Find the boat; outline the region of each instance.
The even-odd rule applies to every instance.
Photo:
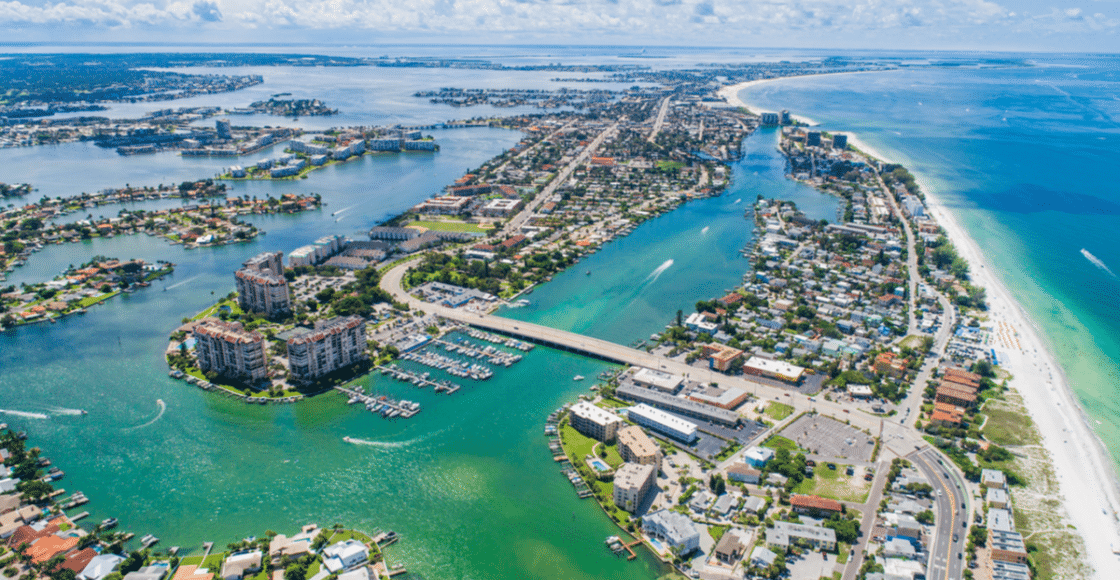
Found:
[[[118,519],[110,517],[104,520],[100,523],[100,528],[107,530],[116,527],[118,524]]]
[[[343,441],[349,443],[353,443],[353,439],[351,437],[347,436],[345,436],[344,438],[343,436]]]
[[[585,377],[581,375],[577,375],[573,377],[574,382],[575,381],[580,381],[584,380]]]
[[[140,539],[141,543],[145,548],[153,545],[159,542],[159,538],[156,537],[150,534],[147,534]]]
[[[586,270],[586,275],[589,276],[591,275],[591,271],[589,269],[587,272]]]

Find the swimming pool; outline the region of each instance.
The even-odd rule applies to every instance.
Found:
[[[648,541],[658,552],[664,552],[665,548],[663,544],[658,540],[649,536]]]
[[[610,466],[601,460],[597,459],[593,459],[591,462],[591,466],[596,470],[602,472],[610,470]]]

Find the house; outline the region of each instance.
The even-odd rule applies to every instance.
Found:
[[[765,466],[768,461],[774,457],[774,450],[769,448],[755,446],[748,449],[744,454],[744,458],[752,467],[760,469]]]
[[[729,494],[723,494],[718,497],[716,501],[712,506],[710,511],[714,514],[723,517],[727,517],[738,502],[734,497]]]
[[[758,568],[767,568],[775,563],[777,556],[774,552],[762,546],[756,546],[752,551],[750,557],[750,566]]]
[[[137,570],[124,575],[123,579],[132,580],[162,580],[168,571],[167,565],[152,565],[143,567]]]
[[[1002,488],[996,488],[987,488],[986,497],[986,501],[990,507],[1006,509],[1008,504],[1008,496],[1006,491]]]
[[[297,557],[306,554],[310,552],[312,543],[319,532],[319,528],[315,524],[310,524],[301,528],[301,533],[295,535],[290,538],[282,534],[278,534],[270,541],[269,548],[269,556],[273,561],[277,561],[286,556]]]
[[[648,514],[642,518],[642,532],[667,544],[672,548],[678,548],[682,555],[688,554],[699,548],[700,533],[690,518],[684,515],[662,509]]]
[[[842,513],[844,507],[840,502],[835,500],[812,495],[795,495],[791,497],[790,502],[795,512],[800,513],[827,516],[836,513]]]
[[[90,547],[85,549],[73,551],[67,554],[60,568],[67,569],[73,571],[76,575],[81,572],[98,553]]]
[[[833,551],[836,547],[836,538],[834,530],[817,526],[813,526],[780,521],[775,521],[773,529],[766,531],[766,547],[777,548],[784,552],[792,545],[806,545],[824,551]]]
[[[100,580],[112,573],[117,569],[124,560],[124,558],[120,556],[112,554],[102,554],[93,558],[89,563],[77,577],[80,580]],[[74,544],[76,545],[78,539],[74,538]]]
[[[364,544],[354,539],[350,539],[343,542],[339,542],[326,548],[322,552],[323,564],[330,573],[336,573],[350,569],[368,560],[369,548]]]
[[[76,537],[68,537],[64,538],[53,534],[41,538],[35,542],[26,550],[26,554],[31,557],[31,563],[36,564],[43,564],[57,555],[64,554],[77,546],[78,540]],[[96,580],[102,576],[90,577],[89,580]],[[112,571],[108,570],[106,574]]]
[[[368,566],[363,566],[339,575],[337,580],[371,580],[370,572]]]
[[[761,471],[742,463],[735,463],[727,469],[727,476],[729,480],[737,482],[758,485],[761,474]]]
[[[766,507],[766,501],[759,497],[752,496],[745,498],[742,508],[743,511],[755,514],[759,513]]]
[[[248,573],[256,572],[260,570],[262,566],[262,552],[259,550],[236,552],[228,556],[223,563],[221,570],[221,578],[224,580],[240,580]]]
[[[899,538],[894,538],[884,543],[883,554],[885,557],[892,558],[914,559],[918,557],[918,553],[911,542],[905,539]]]
[[[882,352],[876,358],[873,367],[875,372],[887,375],[893,378],[899,378],[905,375],[909,361],[900,357],[892,352]]]
[[[741,559],[746,548],[747,547],[737,533],[733,531],[727,531],[713,549],[713,553],[718,561],[725,564],[733,566]]]

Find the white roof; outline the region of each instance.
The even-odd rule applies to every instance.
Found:
[[[856,396],[872,396],[872,390],[870,386],[866,385],[848,385],[847,389],[851,395]]]
[[[602,426],[617,422],[621,422],[622,419],[608,411],[585,401],[581,401],[571,407],[571,412],[583,418]]]
[[[103,554],[93,558],[82,571],[79,577],[88,580],[98,580],[108,575],[114,571],[124,559],[123,557],[111,554]]]
[[[760,462],[764,462],[774,457],[775,453],[773,449],[755,446],[748,449],[745,453],[745,457],[752,460]]]
[[[697,425],[688,421],[684,420],[643,403],[628,408],[628,413],[632,416],[636,414],[641,417],[665,427],[686,435],[694,433],[697,429]]]
[[[804,368],[782,361],[775,360],[752,356],[745,364],[746,366],[766,372],[785,376],[798,377],[804,372]]]
[[[633,381],[650,385],[662,390],[675,390],[683,381],[683,377],[647,368],[641,368],[633,375]]]

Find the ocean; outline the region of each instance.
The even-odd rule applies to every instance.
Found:
[[[1030,67],[921,69],[783,80],[749,87],[739,94],[744,101],[768,109],[783,109],[812,118],[826,131],[850,131],[894,161],[901,162],[926,181],[982,249],[996,272],[1048,341],[1093,426],[1114,459],[1120,456],[1120,401],[1117,396],[1120,366],[1120,247],[1115,234],[1120,228],[1120,192],[1113,178],[1120,170],[1120,57],[1098,55],[1022,55]]]
[[[260,250],[291,250],[330,232],[360,237],[367,228],[436,192],[472,167],[516,143],[519,134],[494,128],[433,131],[443,149],[436,155],[374,156],[314,172],[299,182],[233,184],[232,195],[321,192],[327,207],[307,214],[252,218],[267,234],[246,245],[189,251],[150,237],[125,237],[47,248],[9,278],[13,282],[41,280],[96,254],[170,260],[179,265],[174,277],[58,324],[22,328],[0,334],[0,416],[14,427],[29,430],[35,443],[67,473],[61,486],[90,496],[91,521],[118,516],[124,529],[158,535],[164,545],[196,549],[206,539],[222,544],[269,530],[287,533],[308,522],[397,530],[404,540],[389,550],[390,561],[405,564],[414,578],[653,578],[666,571],[648,555],[629,563],[613,556],[601,543],[617,530],[591,501],[579,501],[552,461],[541,429],[548,413],[586,390],[605,364],[538,347],[515,366],[447,397],[375,376],[365,380],[370,389],[421,402],[424,411],[409,421],[385,421],[329,395],[296,405],[249,407],[169,379],[162,355],[168,334],[180,321],[233,289],[232,270]],[[1117,279],[1081,252],[1082,247],[1111,271],[1120,266],[1120,251],[1108,234],[1116,230],[1118,193],[1107,181],[1116,168],[1114,60],[1100,58],[1082,63],[1058,59],[1033,68],[920,70],[787,81],[755,87],[744,100],[807,115],[837,130],[850,130],[927,178],[951,205],[1058,348],[1060,359],[1113,451]],[[773,130],[762,130],[745,140],[743,160],[732,164],[733,184],[722,197],[694,201],[643,225],[528,295],[529,306],[503,313],[628,344],[649,337],[682,310],[736,286],[749,266],[737,251],[751,242],[752,226],[744,212],[759,195],[793,200],[815,218],[834,219],[837,201],[786,179]],[[550,85],[549,75],[478,71],[445,81],[441,71],[374,70],[356,80],[352,69],[265,69],[266,83],[234,104],[281,92],[320,98],[343,111],[342,117],[316,121],[333,124],[437,121],[481,114],[481,110],[438,107],[408,97],[412,90],[470,82],[470,86]],[[82,144],[0,151],[0,182],[32,181],[45,195],[67,195],[122,185],[151,185],[213,175],[222,161],[186,161],[172,155],[121,158]],[[756,52],[672,55],[672,63],[760,58]],[[548,54],[596,62],[618,59],[604,50],[569,49]],[[491,51],[509,60],[533,62],[546,59],[523,48]]]

